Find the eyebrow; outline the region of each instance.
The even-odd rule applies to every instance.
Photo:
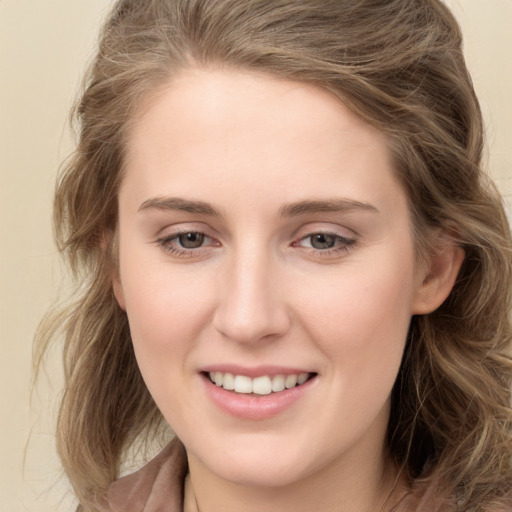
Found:
[[[181,211],[189,213],[199,214],[209,216],[216,216],[220,217],[220,213],[211,205],[203,201],[191,200],[173,197],[157,197],[146,200],[142,203],[137,211],[141,211],[149,209],[153,209],[177,211]]]
[[[308,200],[300,201],[282,206],[280,213],[282,217],[290,217],[318,213],[345,213],[361,210],[376,213],[380,213],[378,209],[372,204],[355,200],[343,198],[332,198],[334,199],[322,200]]]
[[[379,213],[379,210],[372,204],[355,200],[343,198],[336,198],[325,200],[305,200],[283,205],[280,209],[280,213],[281,217],[292,217],[317,213],[325,213],[350,212],[360,210]],[[155,197],[147,200],[142,203],[138,210],[140,211],[152,209],[178,211],[209,216],[221,217],[220,212],[208,203],[196,200],[190,200],[174,197]]]

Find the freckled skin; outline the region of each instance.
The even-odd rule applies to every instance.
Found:
[[[189,70],[152,98],[129,137],[126,173],[119,195],[120,278],[115,284],[116,296],[127,312],[139,367],[158,406],[187,449],[196,494],[212,504],[223,495],[225,511],[243,488],[258,489],[258,498],[274,489],[310,489],[320,482],[323,490],[358,506],[373,498],[389,463],[383,453],[390,393],[399,368],[411,315],[424,311],[424,271],[416,267],[406,195],[394,175],[384,136],[354,115],[330,93],[308,85],[278,80],[264,75],[227,71]],[[319,374],[308,392],[282,414],[262,421],[246,421],[223,413],[207,396],[199,369],[215,362],[252,366],[268,364],[289,365]],[[282,217],[283,205],[309,200],[325,201],[343,198],[371,205],[374,209],[316,212]],[[141,203],[153,198],[170,197],[209,203],[219,215],[160,208],[140,209]],[[329,233],[328,246],[311,237],[316,233]],[[184,233],[204,233],[188,237],[189,247],[183,247]],[[307,510],[309,503],[294,503],[295,510]]]

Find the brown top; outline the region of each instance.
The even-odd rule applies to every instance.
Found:
[[[184,506],[184,487],[188,469],[187,459],[185,449],[178,439],[174,439],[154,458],[139,470],[112,483],[104,499],[98,508],[99,512],[183,512]],[[435,485],[431,485],[428,489],[417,489],[405,496],[401,503],[394,510],[399,511],[430,512],[434,510],[441,512],[455,512],[457,506],[452,502],[436,495]],[[512,511],[506,506],[502,509],[497,507],[496,511]],[[82,510],[80,506],[77,512]]]
[[[182,512],[184,495],[183,488],[186,475],[188,470],[185,449],[176,438],[168,445],[153,459],[139,470],[116,481],[111,485],[105,499],[101,504],[99,510],[101,512]]]

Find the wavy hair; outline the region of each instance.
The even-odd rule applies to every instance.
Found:
[[[262,72],[285,79],[311,83],[331,91],[359,116],[386,134],[397,173],[408,195],[419,254],[428,254],[428,233],[437,228],[450,235],[467,254],[453,290],[442,306],[430,315],[413,317],[402,365],[393,392],[388,437],[389,453],[410,479],[413,492],[444,497],[440,506],[455,502],[457,510],[494,512],[511,508],[512,483],[511,348],[511,235],[499,195],[482,170],[483,126],[479,105],[462,55],[460,30],[450,11],[438,0],[119,0],[102,29],[97,54],[88,72],[73,115],[78,127],[77,149],[61,170],[54,203],[54,225],[57,244],[69,264],[78,286],[71,303],[48,316],[40,328],[36,349],[36,367],[50,341],[59,335],[64,339],[65,388],[58,421],[58,448],[64,467],[83,509],[95,510],[95,501],[117,476],[127,449],[151,437],[163,420],[142,380],[133,352],[126,315],[119,307],[112,292],[111,277],[116,265],[115,242],[118,191],[130,124],[135,122],[144,100],[179,72],[191,67],[224,66]]]

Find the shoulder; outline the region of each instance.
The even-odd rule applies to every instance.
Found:
[[[183,446],[176,438],[168,445],[153,459],[139,470],[112,483],[100,505],[99,512],[181,512],[183,504],[183,485],[187,470],[186,454]]]

